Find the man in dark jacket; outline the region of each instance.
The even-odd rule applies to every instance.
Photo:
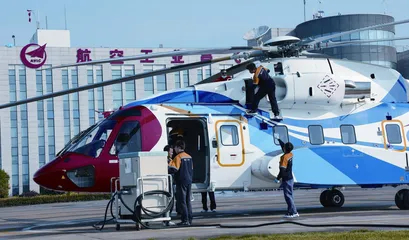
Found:
[[[294,181],[292,172],[293,160],[293,153],[291,152],[293,149],[293,145],[289,142],[284,144],[282,140],[275,136],[275,137],[279,142],[281,147],[284,154],[280,157],[280,161],[279,166],[280,171],[275,181],[278,183],[281,178],[282,180],[282,186],[284,194],[284,197],[288,207],[287,210],[287,214],[283,217],[290,218],[299,217],[296,207],[294,203],[293,193],[293,189]]]
[[[181,222],[176,225],[191,225],[193,217],[192,215],[191,198],[191,188],[193,176],[193,163],[192,158],[189,154],[185,153],[185,142],[181,140],[177,140],[174,146],[174,149],[177,154],[175,158],[169,163],[169,170],[174,172],[175,176],[176,188],[177,188],[176,193],[178,194],[177,201],[180,201],[181,215]]]
[[[279,110],[276,98],[275,93],[276,86],[274,80],[270,77],[269,72],[270,70],[262,66],[256,67],[255,63],[251,63],[246,66],[250,73],[254,74],[253,77],[253,84],[258,85],[259,89],[255,95],[253,101],[251,110],[248,111],[248,113],[256,113],[257,111],[260,100],[267,95],[269,99],[272,111],[274,115],[274,119],[281,119]]]

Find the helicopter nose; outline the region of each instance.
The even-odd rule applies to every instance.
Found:
[[[60,170],[54,169],[54,164],[47,164],[41,168],[34,174],[33,179],[36,183],[45,188],[49,189],[58,190],[58,186],[60,183],[61,176],[63,172],[64,171]]]

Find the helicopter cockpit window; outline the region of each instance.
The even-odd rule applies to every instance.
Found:
[[[82,135],[75,145],[71,147],[68,151],[82,154],[96,158],[98,157],[106,143],[106,142],[116,123],[116,121],[112,120],[105,120],[101,122],[101,123],[85,134]]]
[[[137,152],[142,150],[141,139],[140,125],[138,121],[125,121],[121,127],[114,144],[113,145],[110,150],[110,154],[115,155],[119,154],[120,153]]]

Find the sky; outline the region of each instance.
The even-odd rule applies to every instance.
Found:
[[[130,47],[134,48],[145,47],[158,47],[160,43],[166,48],[199,48],[241,46],[246,45],[243,35],[250,29],[263,25],[267,25],[271,27],[292,28],[304,21],[304,7],[303,0],[207,0],[203,1],[191,0],[52,0],[18,0],[12,1],[0,0],[1,5],[0,12],[0,47],[13,42],[12,35],[15,35],[16,45],[21,46],[27,44],[35,31],[36,25],[36,15],[32,16],[32,22],[28,22],[27,8],[39,12],[40,28],[46,28],[46,16],[48,29],[65,29],[64,7],[66,11],[67,29],[71,30],[71,47]],[[408,18],[409,0],[306,0],[306,12],[307,20],[311,20],[314,13],[319,10],[323,10],[327,16],[363,13],[380,14],[387,14],[393,16],[396,21]],[[409,36],[409,23],[396,26],[396,37]],[[397,41],[398,50],[404,48],[409,49],[409,41]]]

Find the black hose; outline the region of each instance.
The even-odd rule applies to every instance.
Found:
[[[97,230],[99,230],[101,231],[104,227],[106,223],[111,221],[115,218],[112,211],[112,204],[115,199],[115,197],[117,194],[117,192],[115,192],[109,201],[106,207],[105,213],[104,216],[104,220],[97,223],[92,226]],[[107,216],[108,207],[110,207],[110,211],[112,218],[108,220],[106,220]],[[101,224],[102,222],[102,226],[100,227],[97,226]]]
[[[168,212],[171,208],[173,204],[174,200],[169,192],[160,190],[153,190],[140,195],[135,199],[133,211],[129,206],[126,205],[125,201],[123,201],[122,196],[121,194],[118,195],[121,202],[125,207],[129,211],[133,214],[133,216],[132,220],[138,223],[144,227],[150,229],[155,229],[151,227],[142,222],[142,215],[141,217],[142,210],[149,218],[154,218],[162,216]],[[142,201],[144,196],[149,196],[152,195],[164,195],[169,198],[170,198],[170,200],[166,208],[160,212],[152,211],[144,207],[143,206]]]

